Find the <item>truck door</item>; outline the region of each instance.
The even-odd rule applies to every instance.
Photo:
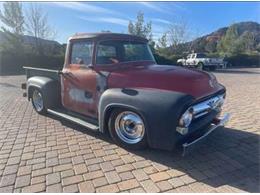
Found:
[[[92,117],[97,117],[97,73],[89,66],[92,65],[93,47],[93,42],[85,40],[84,41],[80,41],[75,41],[70,44],[69,52],[70,54],[68,58],[65,66],[62,72],[63,72],[61,81],[62,85],[62,102],[63,106],[69,110],[86,115]]]

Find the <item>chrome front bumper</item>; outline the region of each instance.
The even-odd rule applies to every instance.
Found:
[[[192,142],[187,142],[183,144],[182,145],[183,151],[182,156],[185,156],[185,154],[189,148],[195,144],[202,141],[205,138],[215,130],[219,127],[222,127],[226,125],[230,118],[230,114],[228,113],[227,113],[221,118],[218,119],[220,120],[216,123],[212,123],[210,127],[207,131],[207,132],[203,134],[203,135],[196,139],[191,141]]]

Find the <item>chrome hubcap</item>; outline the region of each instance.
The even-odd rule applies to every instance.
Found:
[[[34,90],[33,94],[32,99],[35,109],[39,112],[43,109],[43,99],[41,94],[38,90]]]
[[[118,136],[121,140],[129,144],[135,144],[141,141],[144,136],[145,128],[143,121],[140,116],[134,113],[135,112],[126,111],[121,113],[116,117],[115,124],[115,129]]]

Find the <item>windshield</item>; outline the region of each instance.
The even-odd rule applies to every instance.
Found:
[[[124,62],[143,61],[155,61],[150,49],[147,43],[132,41],[112,40],[114,41],[103,41],[98,44],[97,49],[96,60],[96,64],[100,65],[115,64]]]

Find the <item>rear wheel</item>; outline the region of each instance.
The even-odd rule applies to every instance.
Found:
[[[33,88],[32,90],[31,101],[32,99],[32,104],[36,112],[41,113],[39,114],[43,114],[46,113],[46,109],[44,103],[43,96],[40,90],[36,88]]]
[[[146,135],[146,130],[144,122],[141,116],[135,112],[125,109],[115,109],[111,114],[109,120],[109,131],[112,138],[117,144],[123,147],[136,150],[137,149],[141,149],[145,148],[147,144]]]

